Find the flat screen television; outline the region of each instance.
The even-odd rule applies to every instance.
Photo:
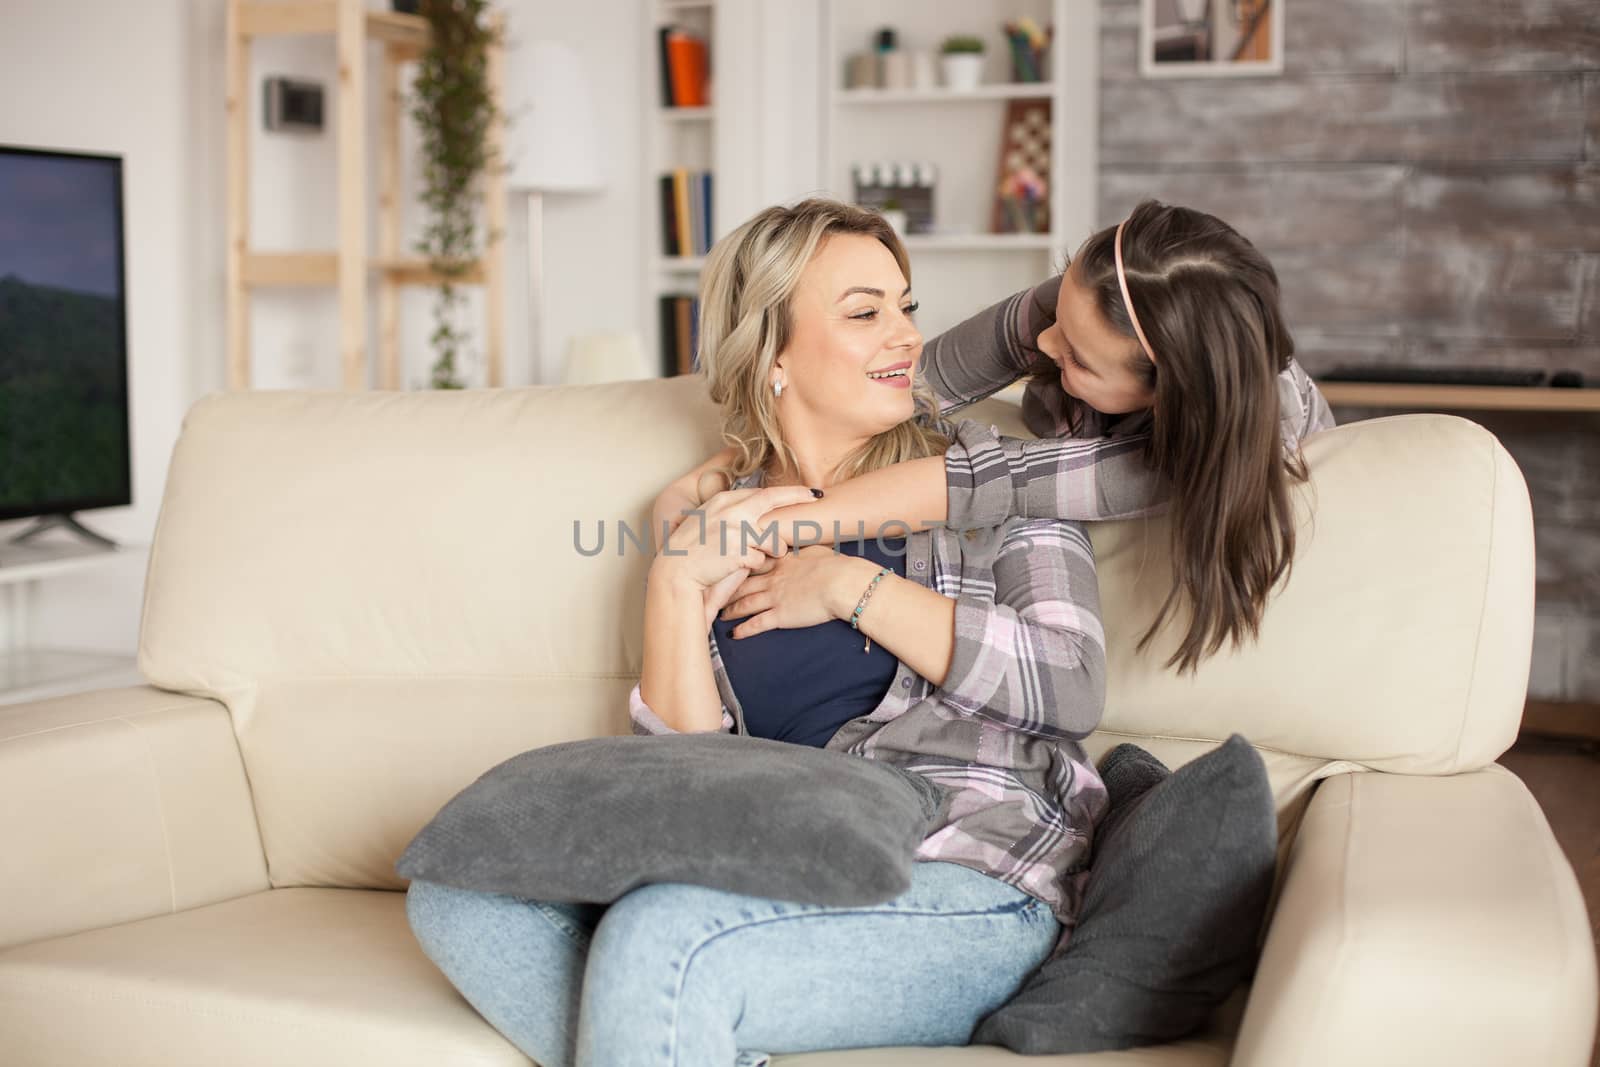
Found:
[[[0,520],[41,515],[41,520],[12,540],[20,540],[52,526],[66,525],[94,541],[110,543],[77,524],[72,511],[131,504],[131,491],[121,157],[0,145]]]

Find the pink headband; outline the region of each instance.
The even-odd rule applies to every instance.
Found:
[[[1125,306],[1137,337],[1152,363],[1156,362],[1153,351],[1141,327],[1133,306],[1125,274],[1121,246],[1122,230],[1126,223],[1126,219],[1118,226],[1115,237],[1115,259],[1118,279]]]

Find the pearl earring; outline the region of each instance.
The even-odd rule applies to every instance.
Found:
[[[773,384],[773,392],[775,397],[780,397],[783,386],[781,382],[775,380]]]

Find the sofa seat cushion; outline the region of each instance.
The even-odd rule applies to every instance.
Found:
[[[441,1064],[526,1066],[530,1061],[483,1020],[418,948],[406,921],[404,894],[382,891],[300,888],[266,891],[200,908],[15,947],[0,952],[0,1060],[14,1067],[51,1064],[116,1064],[120,1067],[168,1067],[225,1063],[237,1067],[374,1063],[436,1067]]]
[[[53,1067],[60,1064],[115,1064],[119,1067],[281,1067],[337,1067],[378,1062],[390,1067],[527,1065],[531,1062],[480,1017],[417,947],[406,920],[404,894],[385,891],[296,888],[266,891],[211,906],[0,950],[0,1061],[8,1067]],[[1040,1067],[1222,1067],[1228,1060],[1243,997],[1213,1020],[1212,1033],[1172,1044],[1116,1053],[1026,1058]],[[966,1048],[881,1048],[774,1056],[771,1067],[1001,1067],[1021,1060],[1009,1050],[974,1045]]]

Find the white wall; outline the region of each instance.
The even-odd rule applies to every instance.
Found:
[[[602,193],[544,197],[545,323],[539,382],[559,381],[566,340],[579,334],[637,328],[644,303],[638,265],[641,202],[638,189],[643,54],[642,7],[638,0],[587,0],[581,4],[551,0],[507,0],[505,7],[513,24],[513,36],[560,41],[573,45],[584,62],[597,112],[596,138],[608,184]],[[519,204],[512,210],[517,230],[512,248],[511,293],[524,293],[526,274],[522,264],[527,244],[521,228],[522,210]],[[511,302],[520,318],[511,337],[527,338],[527,327],[520,319],[521,301],[514,294]]]

